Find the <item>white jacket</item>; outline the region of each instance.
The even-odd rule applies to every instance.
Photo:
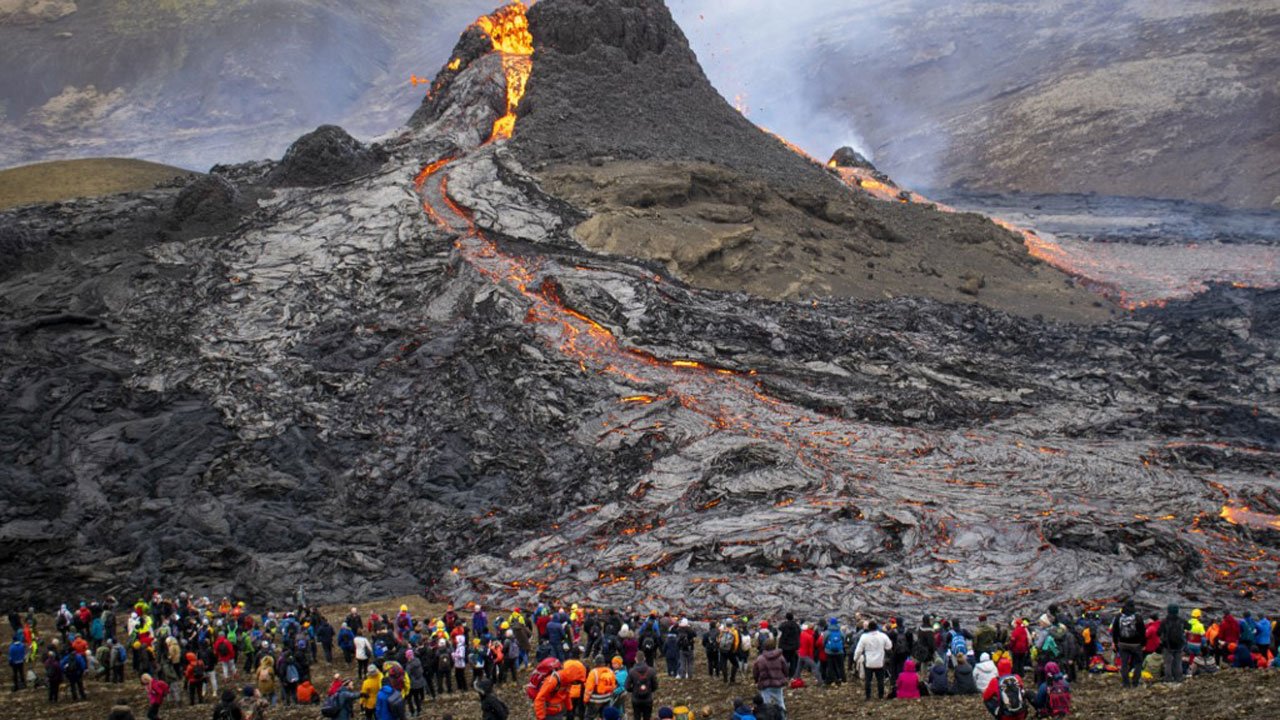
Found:
[[[854,653],[855,662],[859,659],[864,660],[866,669],[884,669],[887,655],[892,648],[892,642],[890,638],[878,630],[863,633],[855,648]]]
[[[998,676],[998,670],[994,662],[990,660],[990,656],[985,653],[982,656],[983,660],[977,664],[974,668],[973,676],[979,693],[985,692],[991,681]]]
[[[361,635],[354,638],[354,653],[357,660],[370,660],[373,654],[373,648],[369,639]]]

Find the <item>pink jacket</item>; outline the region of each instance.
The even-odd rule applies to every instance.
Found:
[[[918,685],[919,679],[917,674],[914,660],[909,659],[904,662],[903,670],[897,679],[897,688],[896,697],[900,699],[919,699],[920,695]]]
[[[160,706],[163,702],[169,689],[168,684],[157,678],[153,678],[147,689],[148,703],[153,706]]]

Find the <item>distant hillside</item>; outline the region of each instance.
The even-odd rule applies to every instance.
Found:
[[[0,170],[0,210],[25,205],[149,189],[159,183],[179,176],[195,174],[188,170],[144,161],[114,158],[95,158],[79,160],[56,161]]]

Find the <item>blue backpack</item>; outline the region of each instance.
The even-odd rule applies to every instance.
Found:
[[[843,634],[839,627],[832,627],[828,632],[824,642],[824,649],[829,654],[844,654],[844,641]]]
[[[950,646],[951,654],[956,655],[963,655],[967,654],[967,644],[963,635],[958,632],[953,632]]]

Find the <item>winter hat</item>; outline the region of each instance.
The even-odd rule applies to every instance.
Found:
[[[1045,666],[1045,671],[1047,675],[1051,676],[1055,676],[1060,673],[1060,669],[1059,665],[1055,662],[1050,661]]]
[[[622,668],[624,664],[622,657],[616,656],[612,658],[611,663],[612,668],[615,670]]]
[[[603,720],[620,720],[621,714],[618,708],[611,705],[604,708],[602,715]]]
[[[658,711],[658,717],[663,720],[674,719],[674,712],[672,708],[667,706],[662,706]]]
[[[1202,617],[1202,613],[1201,609],[1197,608],[1192,611],[1191,617],[1199,619],[1198,618]]]
[[[990,653],[982,653],[980,657],[980,662],[989,662],[991,658]]]
[[[1175,604],[1170,604],[1167,608],[1168,615],[1171,617],[1177,616],[1180,610],[1179,606]]]

